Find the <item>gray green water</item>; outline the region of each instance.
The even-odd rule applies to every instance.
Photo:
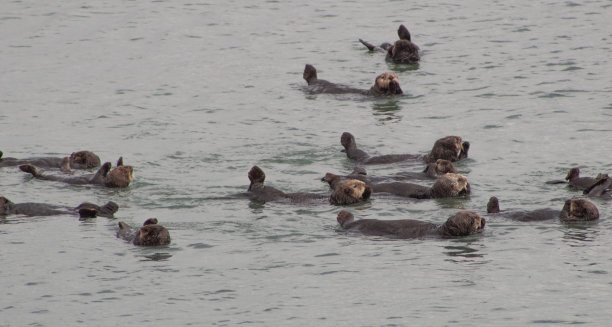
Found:
[[[271,203],[260,205],[238,200],[206,200],[247,189],[247,169],[256,164],[266,171],[268,184],[287,191],[330,192],[319,180],[327,172],[347,174],[354,166],[340,151],[340,134],[346,130],[354,134],[360,147],[372,153],[426,153],[439,136],[458,135],[471,142],[470,158],[456,166],[472,183],[470,199],[419,201],[377,196],[368,203],[348,208],[359,218],[414,219],[440,223],[461,208],[483,213],[488,197],[499,196],[503,209],[561,208],[564,199],[580,195],[561,185],[546,185],[544,181],[563,178],[570,167],[579,166],[584,176],[611,171],[612,105],[612,2],[529,1],[497,2],[467,1],[333,1],[308,1],[103,1],[7,1],[0,3],[0,150],[13,157],[61,155],[88,148],[110,162],[121,156],[135,168],[135,180],[129,188],[120,190],[72,186],[32,180],[16,169],[0,168],[0,193],[15,202],[45,202],[72,206],[84,201],[103,203],[111,199],[121,206],[116,218],[136,225],[153,216],[169,229],[174,242],[166,248],[138,248],[115,238],[117,220],[102,218],[81,222],[70,216],[2,219],[0,226],[0,326],[151,325],[160,326],[494,326],[607,325],[611,319],[612,291],[612,202],[594,200],[602,216],[598,223],[570,227],[557,222],[521,223],[490,217],[483,235],[453,240],[393,240],[337,234],[335,217],[340,208],[327,205],[298,207]],[[398,73],[405,95],[398,98],[373,100],[346,96],[308,95],[301,74],[306,62],[317,67],[321,78],[368,89],[377,74],[387,71]],[[420,65],[408,68],[385,63],[382,55],[367,53],[358,41],[360,37],[375,43],[395,40],[397,26],[406,23],[423,54]],[[418,166],[392,165],[369,168],[372,175],[419,170]]]

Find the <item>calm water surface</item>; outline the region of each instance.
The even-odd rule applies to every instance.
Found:
[[[571,167],[578,166],[585,177],[611,171],[612,73],[612,4],[608,1],[537,1],[491,2],[469,1],[360,1],[330,2],[314,1],[198,1],[5,1],[0,4],[0,148],[8,157],[60,156],[86,148],[113,162],[121,155],[135,170],[135,179],[130,188],[117,190],[35,181],[13,167],[0,169],[0,194],[16,202],[34,201],[74,206],[83,201],[102,203],[111,200],[121,205],[116,220],[101,218],[80,222],[72,216],[26,218],[15,216],[0,219],[0,326],[150,325],[155,326],[490,326],[607,325],[612,317],[612,202],[594,199],[602,215],[599,222],[571,227],[557,222],[519,223],[489,216],[483,235],[451,240],[392,240],[338,233],[335,217],[342,208],[325,205],[297,206],[269,203],[263,205],[241,200],[209,200],[246,190],[248,168],[258,164],[267,173],[267,184],[288,191],[330,192],[319,180],[327,171],[346,175],[354,166],[341,151],[340,136],[345,130],[354,134],[360,147],[371,153],[426,153],[440,136],[459,135],[471,142],[470,158],[456,166],[471,182],[472,194],[468,199],[419,201],[375,196],[370,202],[347,208],[359,218],[412,219],[441,223],[462,208],[483,214],[488,197],[499,196],[503,209],[561,208],[565,199],[581,195],[562,185],[545,185],[546,180],[562,179]],[[383,99],[307,94],[301,74],[306,62],[318,68],[320,78],[368,89],[380,72],[398,73],[405,96]],[[395,40],[398,25],[406,23],[423,54],[418,66],[401,66],[385,63],[383,55],[365,51],[358,37],[376,43]],[[139,248],[115,238],[118,219],[137,226],[150,217],[157,217],[170,231],[174,242],[168,247]],[[420,165],[398,164],[368,167],[371,176],[423,169]]]

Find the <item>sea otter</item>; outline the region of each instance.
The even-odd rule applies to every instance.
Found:
[[[379,46],[375,46],[368,42],[361,39],[358,40],[371,51],[385,52],[386,56],[385,60],[395,63],[402,64],[412,64],[416,63],[420,60],[419,47],[411,41],[411,35],[407,28],[403,24],[399,26],[398,32],[399,40],[395,41],[394,44],[384,43]]]
[[[584,194],[590,197],[595,197],[612,198],[612,181],[607,174],[600,173],[597,176],[594,183],[583,191],[583,195]]]
[[[109,162],[104,163],[100,169],[95,174],[87,174],[80,176],[69,177],[53,175],[43,174],[34,166],[30,164],[20,165],[19,169],[27,173],[30,173],[34,178],[44,180],[58,181],[70,184],[81,185],[90,184],[101,185],[114,188],[128,187],[133,178],[133,167],[123,165],[123,159],[121,156],[117,163],[117,167],[111,170],[111,163]]]
[[[350,132],[344,132],[341,136],[341,144],[344,148],[343,153],[344,151],[349,159],[365,164],[385,164],[411,160],[423,160],[427,163],[433,163],[440,159],[442,159],[454,162],[467,158],[470,145],[468,141],[462,142],[462,138],[458,136],[447,136],[439,139],[435,142],[433,147],[429,154],[425,155],[409,154],[392,154],[388,155],[372,156],[357,147],[355,138]]]
[[[565,180],[554,180],[545,182],[548,184],[563,184],[567,183],[570,188],[577,190],[584,190],[589,188],[597,182],[597,178],[587,177],[580,177],[580,169],[577,167],[575,167],[570,169],[565,178]]]
[[[462,175],[453,173],[447,173],[438,178],[432,187],[428,187],[412,183],[400,182],[396,182],[373,184],[371,186],[374,193],[387,193],[399,196],[421,199],[445,198],[466,196],[470,194],[471,190],[466,177]]]
[[[317,78],[317,72],[314,66],[306,64],[303,75],[303,78],[307,81],[309,93],[322,93],[341,94],[352,93],[370,96],[390,96],[403,94],[399,84],[399,78],[393,73],[384,73],[377,76],[374,85],[369,89],[359,89],[338,84]]]
[[[406,239],[411,238],[440,237],[455,237],[466,236],[481,232],[485,228],[486,221],[477,214],[470,211],[461,211],[447,219],[445,223],[441,225],[415,220],[408,219],[400,220],[388,220],[364,219],[355,221],[352,213],[343,210],[337,215],[337,220],[341,227],[345,230],[373,236],[381,236]]]
[[[30,164],[44,168],[63,168],[65,158],[49,157],[19,159],[15,158],[2,158],[3,153],[0,150],[0,167],[19,166],[19,165]],[[78,151],[73,153],[68,157],[70,167],[74,169],[88,169],[98,167],[100,164],[100,159],[95,153],[88,151]]]
[[[14,203],[2,196],[0,196],[0,216],[8,215],[43,216],[70,214],[78,213],[81,218],[91,218],[99,216],[110,218],[113,218],[113,214],[118,211],[118,205],[111,201],[100,207],[100,206],[91,203],[85,202],[74,208],[63,206],[40,203]]]
[[[318,202],[326,200],[335,205],[346,205],[368,200],[371,193],[371,188],[361,181],[355,180],[350,180],[337,184],[330,196],[312,193],[285,193],[275,188],[264,185],[265,177],[265,173],[257,166],[253,166],[248,174],[250,182],[247,194],[251,201],[264,203],[271,201],[277,201],[293,203],[309,203]]]
[[[501,211],[499,205],[499,201],[497,197],[491,197],[487,204],[487,213],[492,214],[498,214],[504,217],[519,221],[535,221],[550,220],[558,218],[564,222],[568,222],[591,221],[599,218],[599,213],[597,207],[592,203],[585,199],[572,199],[566,200],[561,211],[547,208],[528,211]]]
[[[158,224],[157,218],[149,218],[144,222],[143,227],[138,228],[134,228],[123,222],[118,222],[119,230],[117,233],[117,237],[121,238],[127,241],[131,242],[135,245],[146,246],[153,246],[166,245],[170,244],[171,240],[169,232],[166,228]]]

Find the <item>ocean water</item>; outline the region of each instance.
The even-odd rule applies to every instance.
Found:
[[[0,218],[0,326],[79,326],[140,324],[154,326],[508,326],[607,325],[612,317],[612,226],[612,201],[592,199],[601,212],[599,222],[570,226],[557,221],[522,223],[484,214],[489,196],[500,197],[502,209],[559,208],[566,199],[582,195],[562,185],[548,185],[545,181],[564,178],[570,167],[579,167],[584,177],[611,171],[612,105],[612,4],[608,1],[358,1],[108,1],[5,1],[0,4],[0,148],[7,157],[62,156],[84,148],[95,152],[105,161],[115,162],[120,155],[136,171],[132,185],[122,190],[33,180],[15,168],[0,168],[0,194],[15,202],[39,202],[75,206],[85,201],[101,204],[113,200],[121,206],[114,219],[100,218],[82,221],[72,216]],[[258,164],[267,174],[266,184],[290,192],[330,193],[320,179],[326,172],[346,174],[355,166],[341,151],[340,136],[345,130],[355,135],[359,147],[373,154],[428,152],[437,138],[456,134],[471,143],[470,157],[455,166],[471,183],[472,194],[467,199],[417,200],[374,195],[369,202],[344,208],[327,205],[256,204],[245,200],[213,200],[247,189],[249,168]],[[488,220],[483,234],[459,239],[394,240],[339,233],[335,215],[343,209],[353,212],[357,218],[416,219],[440,224],[459,210],[474,210]],[[374,99],[352,96],[308,94],[301,74],[306,63],[316,66],[320,78],[356,87],[369,88],[378,74],[388,71],[397,73],[405,94],[401,97]],[[405,66],[386,63],[382,54],[368,52],[358,41],[359,37],[374,43],[395,41],[398,26],[405,23],[423,54],[419,65]],[[172,243],[165,247],[139,248],[114,237],[120,220],[136,226],[153,216],[171,231]],[[375,176],[423,169],[415,163],[369,166],[368,173]]]

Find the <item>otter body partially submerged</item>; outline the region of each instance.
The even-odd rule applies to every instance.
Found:
[[[10,215],[39,216],[43,216],[62,215],[67,214],[72,215],[77,214],[82,218],[91,218],[99,216],[110,218],[113,218],[113,214],[118,211],[118,206],[115,202],[110,201],[103,206],[99,206],[91,203],[85,202],[74,208],[65,206],[40,203],[14,203],[2,196],[0,196],[0,216]]]
[[[371,51],[377,51],[386,53],[385,60],[391,62],[399,64],[412,64],[417,63],[420,59],[419,51],[420,49],[416,44],[411,41],[411,36],[409,31],[403,24],[398,27],[398,33],[399,39],[392,44],[386,42],[378,46],[373,45],[370,43],[361,39],[358,40]]]
[[[517,221],[540,221],[558,219],[564,222],[580,222],[597,220],[599,217],[599,212],[596,206],[586,199],[570,199],[565,201],[563,208],[559,210],[547,208],[539,209],[528,211],[521,210],[505,211],[500,210],[499,201],[497,197],[491,197],[487,204],[487,214],[494,214]]]
[[[92,152],[88,151],[80,151],[74,152],[68,157],[61,158],[57,157],[44,157],[20,159],[14,158],[2,158],[3,154],[0,150],[0,167],[18,166],[28,164],[44,168],[58,168],[62,169],[65,164],[66,159],[71,168],[76,169],[89,169],[97,167],[100,165],[100,158]]]
[[[461,211],[447,219],[445,223],[441,225],[410,219],[394,220],[363,219],[355,221],[353,216],[350,212],[342,210],[337,217],[337,221],[344,230],[360,233],[364,235],[379,236],[404,239],[413,238],[438,237],[457,237],[466,236],[481,232],[484,228],[485,224],[485,219],[473,212],[469,211]]]
[[[307,64],[304,69],[303,78],[307,81],[309,92],[314,93],[346,94],[348,93],[359,94],[367,96],[390,96],[403,94],[399,84],[399,78],[393,73],[384,73],[377,76],[374,85],[369,89],[360,89],[330,82],[326,80],[318,79],[316,70],[314,66]]]
[[[157,246],[170,244],[171,240],[169,232],[166,228],[158,224],[157,218],[149,218],[144,223],[142,227],[138,228],[134,228],[123,222],[118,222],[119,230],[117,233],[117,237],[121,238],[135,245],[144,246]]]

